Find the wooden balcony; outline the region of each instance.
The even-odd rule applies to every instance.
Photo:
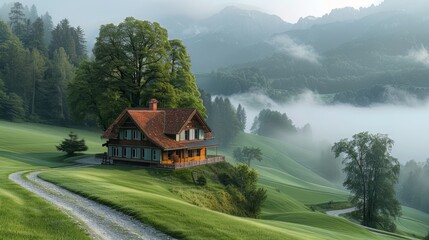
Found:
[[[225,161],[225,157],[223,156],[218,156],[210,155],[204,160],[199,160],[184,162],[180,163],[166,164],[160,164],[157,166],[163,168],[178,169],[192,167],[202,165],[211,164]]]

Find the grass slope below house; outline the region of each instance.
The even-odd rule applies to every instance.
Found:
[[[237,217],[217,212],[190,204],[182,200],[180,196],[173,193],[175,189],[197,188],[204,191],[205,187],[196,187],[191,184],[186,184],[174,176],[175,173],[168,170],[155,170],[124,166],[102,166],[93,168],[71,169],[56,169],[42,174],[42,178],[56,183],[66,188],[107,204],[136,217],[142,221],[151,225],[176,237],[188,239],[315,239],[378,239],[377,235],[362,229],[342,219],[329,217],[318,213],[306,212],[300,224],[274,220],[259,220]],[[305,219],[312,222],[317,221],[318,217],[323,222],[327,218],[332,220],[327,228],[323,224],[305,225]],[[335,226],[341,221],[344,225],[344,232],[335,231]],[[216,187],[209,183],[209,187]]]
[[[303,205],[312,205],[324,203],[332,201],[337,202],[347,201],[349,194],[338,186],[329,182],[290,157],[289,152],[293,152],[296,157],[301,153],[302,158],[315,158],[314,154],[311,153],[299,146],[289,145],[285,146],[284,142],[270,138],[250,134],[240,133],[228,149],[218,151],[222,154],[229,156],[228,159],[231,160],[232,152],[236,147],[251,146],[260,148],[263,154],[263,158],[262,162],[254,161],[250,165],[259,171],[260,185],[268,190],[268,198],[263,210],[263,215],[275,214],[281,212],[286,212],[304,210]],[[297,209],[298,205],[302,208]]]
[[[167,170],[154,171],[137,167],[121,166],[101,166],[78,169],[56,169],[63,164],[63,159],[55,150],[54,145],[58,144],[72,130],[87,141],[90,152],[102,152],[101,141],[98,134],[86,131],[33,124],[19,124],[0,121],[0,181],[7,183],[0,185],[0,226],[0,238],[11,239],[26,239],[30,236],[34,239],[87,239],[86,234],[66,216],[44,201],[8,180],[7,176],[13,172],[30,169],[52,168],[42,176],[76,192],[112,206],[136,217],[141,220],[177,237],[187,239],[255,239],[389,239],[390,237],[369,232],[339,218],[330,217],[319,213],[310,212],[301,201],[306,196],[305,191],[309,192],[310,200],[302,201],[306,203],[319,203],[318,194],[330,200],[330,194],[340,200],[347,194],[337,189],[331,184],[286,156],[282,158],[286,163],[274,163],[283,168],[271,164],[257,166],[261,172],[262,184],[269,189],[269,196],[263,210],[265,219],[252,219],[237,217],[207,209],[207,203],[218,206],[218,211],[229,212],[231,207],[223,204],[222,194],[216,194],[220,189],[218,185],[209,179],[207,187],[196,187],[187,180],[178,172],[173,174]],[[292,167],[290,171],[284,171],[288,166]],[[291,188],[297,190],[288,193]],[[335,228],[341,224],[341,230]],[[192,202],[197,196],[199,200]],[[268,171],[263,171],[264,166]]]

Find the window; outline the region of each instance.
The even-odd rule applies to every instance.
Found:
[[[138,157],[137,154],[138,149],[134,148],[132,150],[132,158],[137,158]]]
[[[185,140],[189,140],[190,138],[189,130],[186,130],[185,133]]]
[[[127,130],[123,130],[123,139],[128,139],[128,131]]]
[[[134,141],[135,140],[139,140],[138,132],[139,134],[138,130],[133,130],[132,133]]]
[[[201,156],[201,149],[197,149],[196,152],[196,156]]]
[[[141,159],[145,159],[145,150],[143,147],[141,150]]]
[[[112,147],[112,155],[115,156],[119,156],[119,149],[116,147]]]
[[[201,139],[199,137],[199,133],[200,129],[195,129],[195,139]]]
[[[193,157],[193,150],[188,150],[188,157]]]
[[[189,130],[190,134],[188,135],[190,135],[189,140],[194,140],[195,138],[195,129],[191,129]]]
[[[124,146],[122,149],[122,157],[126,157],[127,153],[126,155],[126,149]]]
[[[157,151],[155,150],[153,150],[153,160],[157,160]]]

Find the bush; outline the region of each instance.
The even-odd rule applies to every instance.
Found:
[[[233,183],[231,176],[225,173],[222,173],[218,175],[218,178],[221,183],[225,186],[229,186],[228,185]]]
[[[203,176],[199,176],[196,181],[197,185],[201,186],[205,186],[207,183],[207,181],[205,177]]]
[[[78,140],[78,139],[77,135],[72,132],[70,132],[69,135],[69,139],[64,139],[60,145],[56,146],[57,150],[60,151],[66,152],[68,156],[72,156],[76,152],[86,151],[88,148],[85,143],[85,141],[84,139]]]

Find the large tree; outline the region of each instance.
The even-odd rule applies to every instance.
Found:
[[[235,149],[233,153],[234,157],[237,161],[247,163],[247,164],[250,168],[250,164],[252,160],[255,160],[262,161],[262,152],[260,148],[254,147],[250,147],[244,146],[243,148],[239,147]]]
[[[72,110],[77,118],[83,120],[92,115],[102,127],[106,128],[124,107],[145,107],[151,98],[157,98],[161,107],[195,107],[205,117],[205,110],[198,90],[195,83],[195,78],[190,69],[190,58],[180,40],[168,40],[167,31],[158,24],[139,20],[130,17],[118,25],[110,24],[101,26],[93,52],[95,57],[94,61],[82,64],[75,80],[71,85],[69,94],[72,101]],[[89,87],[85,91],[91,93],[89,96],[81,98],[80,89],[82,85]],[[78,107],[86,105],[88,110]]]
[[[383,229],[392,231],[396,228],[393,219],[400,215],[400,205],[395,195],[394,185],[398,180],[400,165],[397,159],[391,156],[391,152],[394,142],[387,135],[379,134],[371,134],[367,132],[362,132],[353,136],[352,140],[344,139],[334,144],[332,149],[336,157],[342,155],[346,177],[344,186],[352,192],[352,201],[358,208],[363,225],[370,227]]]

